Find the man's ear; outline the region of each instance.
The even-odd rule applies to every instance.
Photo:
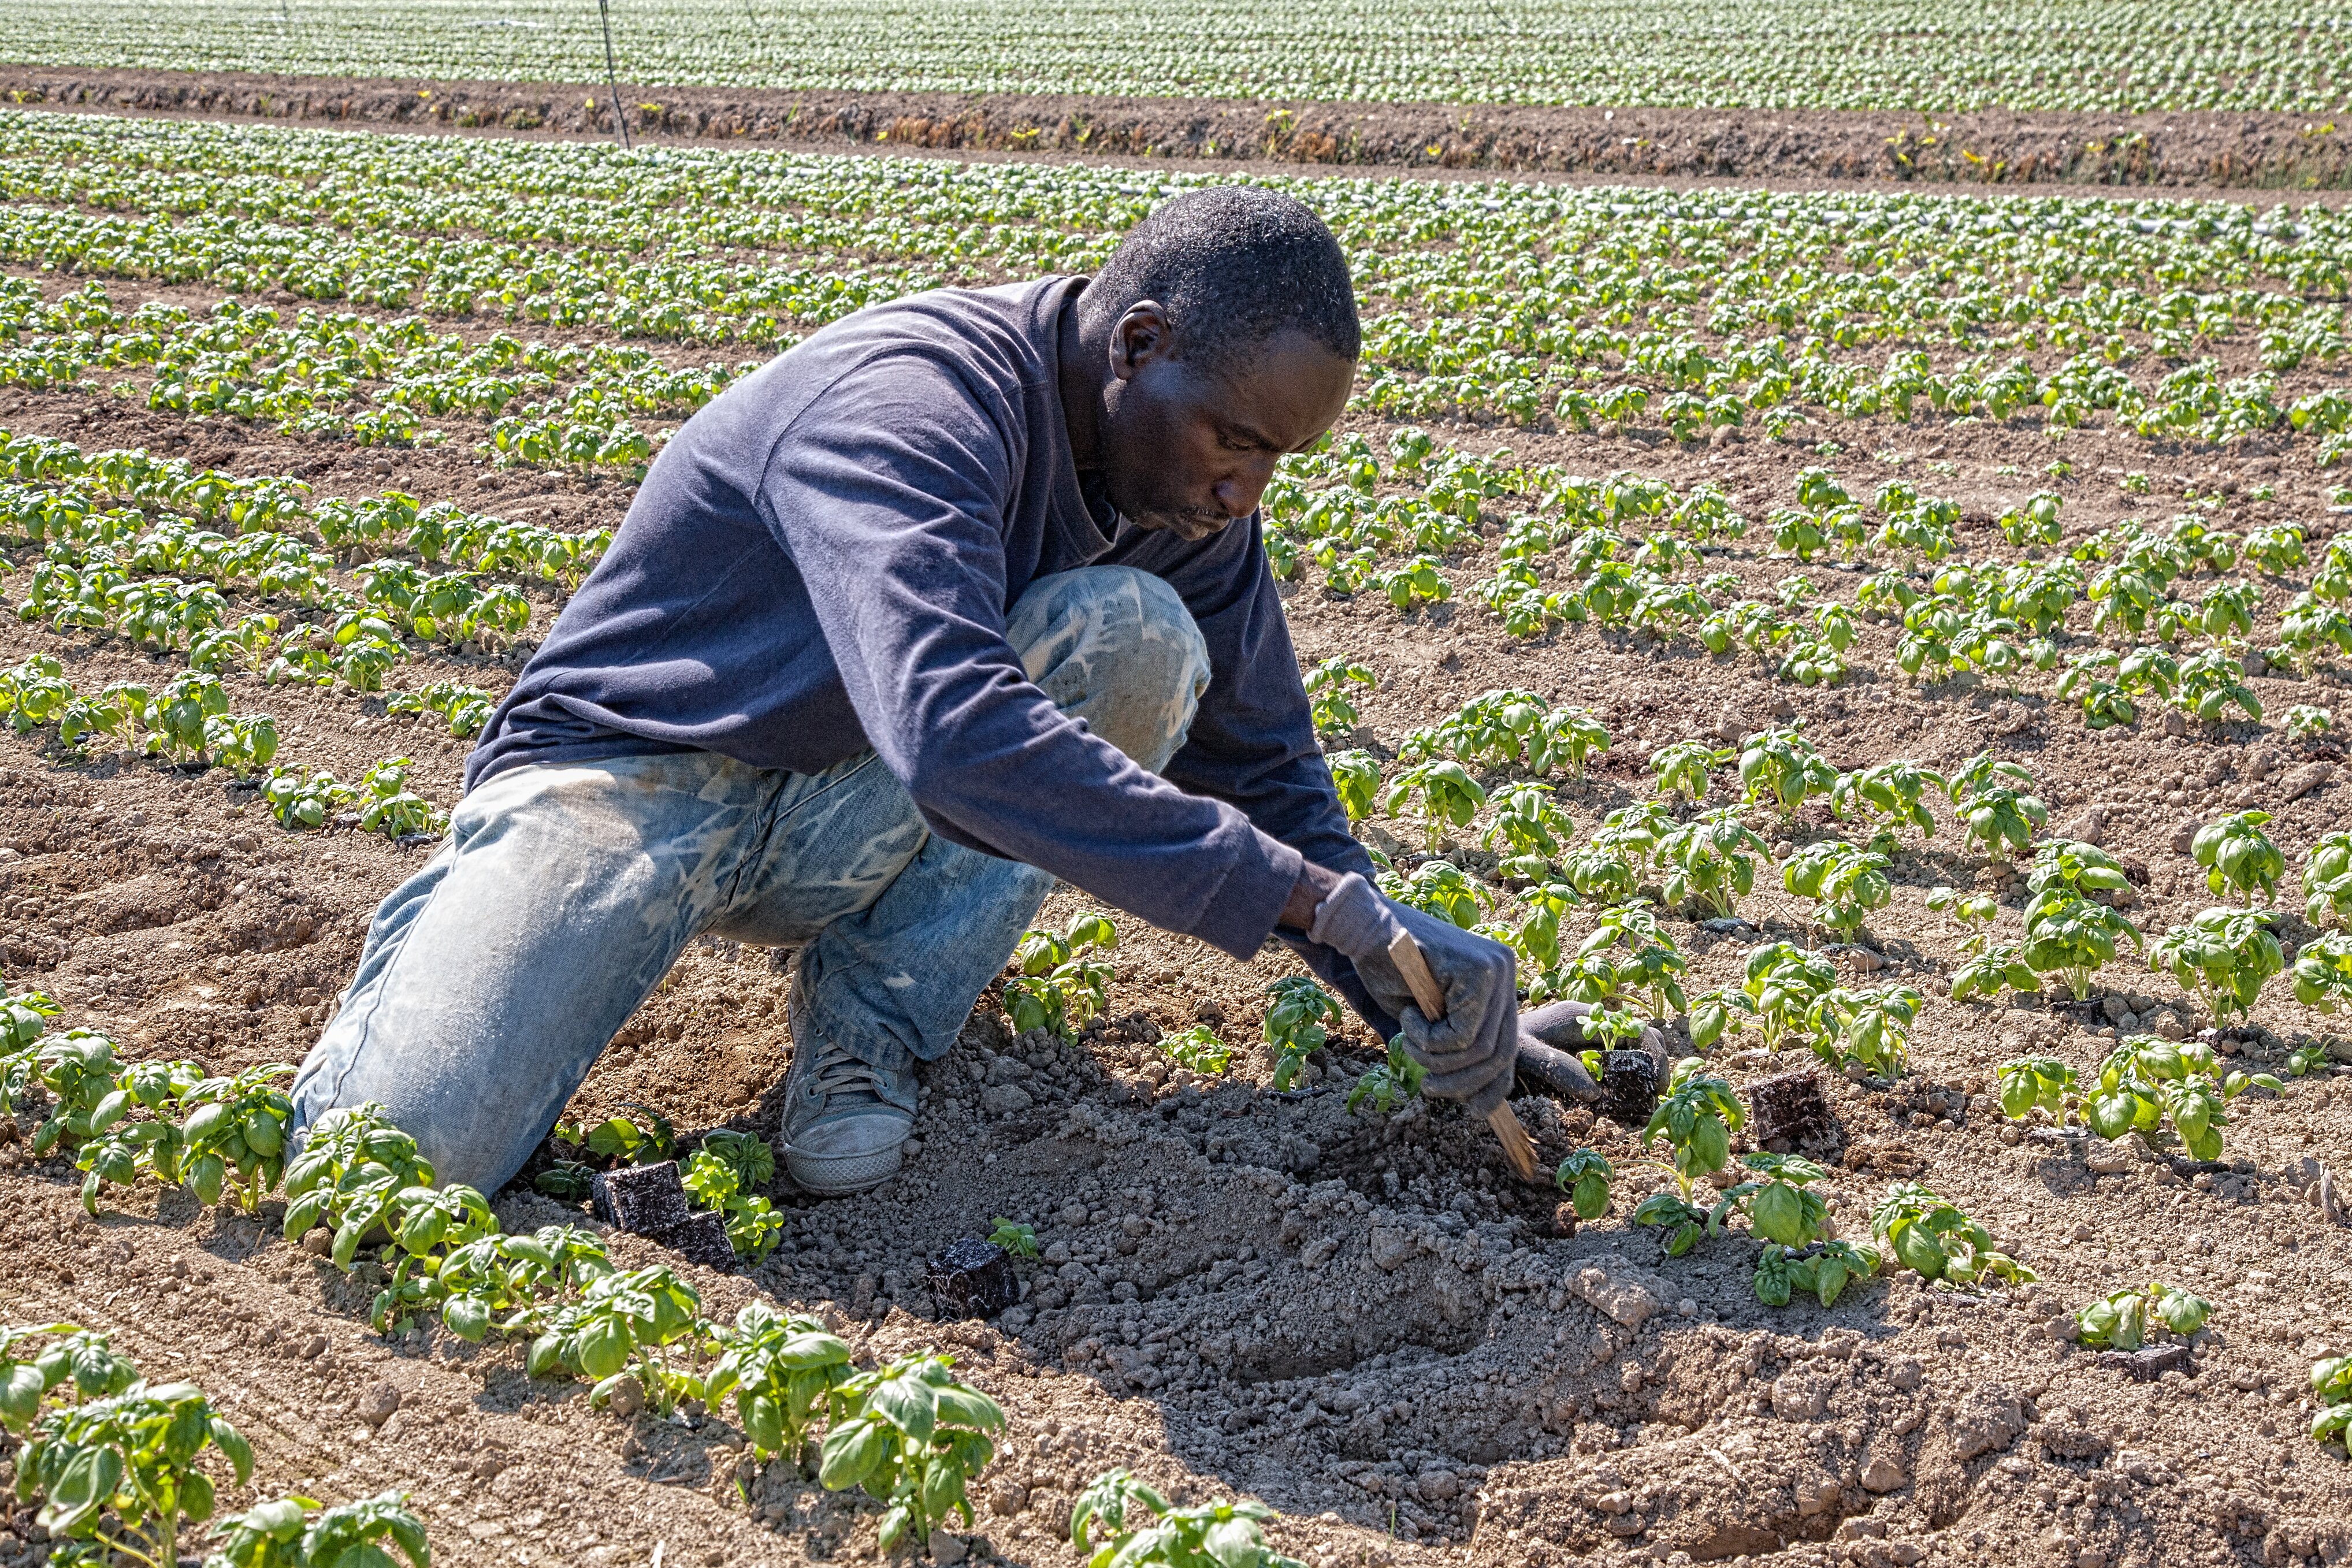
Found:
[[[1153,360],[1173,357],[1175,346],[1172,325],[1166,312],[1155,300],[1144,300],[1132,304],[1116,323],[1110,342],[1111,372],[1119,381],[1130,380]]]

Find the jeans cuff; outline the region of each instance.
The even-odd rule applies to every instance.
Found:
[[[794,1011],[794,1028],[806,1027],[856,1059],[889,1074],[909,1072],[916,1062],[942,1057],[954,1039],[952,1035],[928,1054],[869,1016],[854,1016],[827,1007],[803,992]]]

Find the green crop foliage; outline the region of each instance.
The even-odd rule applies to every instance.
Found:
[[[309,1130],[302,1152],[284,1172],[284,1191],[289,1202],[283,1226],[285,1239],[298,1240],[315,1225],[325,1223],[335,1230],[330,1253],[338,1268],[349,1269],[362,1237],[388,1212],[394,1195],[413,1187],[431,1187],[434,1169],[419,1153],[414,1140],[388,1123],[380,1106],[371,1103],[326,1111]]]
[[[1963,1288],[1998,1282],[2014,1284],[2034,1280],[2034,1274],[1995,1248],[1987,1229],[1955,1205],[1917,1184],[1905,1183],[1895,1186],[1872,1213],[1873,1232],[1895,1264],[1917,1272],[1927,1279]]]
[[[1381,781],[1380,763],[1368,753],[1358,749],[1328,755],[1326,761],[1341,804],[1351,822],[1371,816]]]
[[[731,1330],[721,1330],[715,1337],[722,1352],[704,1380],[705,1397],[714,1405],[732,1394],[744,1436],[757,1457],[797,1454],[828,1408],[835,1390],[852,1373],[850,1347],[814,1318],[778,1315],[764,1303],[753,1302],[740,1310]]]
[[[2277,524],[2252,530],[2246,536],[2242,550],[2243,558],[2273,575],[2283,574],[2305,565],[2307,559],[2305,535],[2294,524]]]
[[[1656,843],[1655,858],[1666,869],[1661,891],[1668,906],[1678,906],[1695,897],[1719,917],[1735,915],[1737,900],[1752,891],[1756,859],[1769,855],[1769,846],[1741,821],[1733,807],[1706,812],[1664,834]]]
[[[934,1355],[908,1356],[843,1381],[829,1394],[835,1413],[824,1441],[819,1479],[831,1491],[858,1487],[885,1506],[877,1545],[887,1553],[904,1542],[928,1544],[933,1531],[960,1515],[968,1529],[974,1520],[966,1486],[994,1457],[991,1433],[1003,1429],[1005,1415],[994,1400],[954,1378],[949,1358]]]
[[[2170,972],[2182,989],[2204,1002],[2218,1025],[2250,1013],[2265,982],[2286,967],[2283,949],[2270,928],[2274,918],[2268,910],[2207,909],[2185,925],[2170,928],[2149,954],[2152,967]]]
[[[1785,1306],[1799,1291],[1811,1293],[1824,1309],[1833,1306],[1848,1284],[1874,1277],[1884,1262],[1875,1248],[1857,1247],[1842,1239],[1817,1243],[1803,1252],[1792,1252],[1778,1244],[1767,1244],[1760,1256],[1752,1285],[1759,1300],[1769,1306]]]
[[[1430,851],[1434,854],[1442,847],[1445,826],[1466,827],[1487,798],[1486,790],[1456,762],[1434,759],[1406,769],[1389,783],[1381,797],[1381,811],[1391,816],[1398,814],[1400,807],[1417,801]]]
[[[1870,813],[1890,825],[1916,827],[1923,838],[1933,837],[1936,820],[1924,801],[1929,791],[1946,795],[1949,784],[1941,774],[1904,759],[1880,763],[1857,772],[1838,774],[1830,793],[1831,810],[1843,820]],[[1891,833],[1884,846],[1875,835],[1870,847],[1884,854],[1892,851]]]
[[[2167,1042],[2153,1037],[2136,1036],[2119,1042],[2102,1066],[2096,1081],[2084,1089],[2082,1113],[2084,1123],[2102,1137],[2115,1139],[2132,1131],[2153,1135],[2168,1122],[2193,1158],[2207,1160],[2221,1158],[2228,1103],[2250,1088],[2282,1089],[2281,1081],[2270,1075],[2233,1072],[2217,1080],[2211,1049],[2199,1042]]]
[[[776,1168],[773,1149],[757,1133],[719,1128],[702,1135],[701,1149],[724,1162],[735,1171],[740,1186],[746,1191],[755,1190],[773,1181]]]
[[[526,1333],[547,1313],[551,1299],[583,1290],[592,1282],[614,1272],[603,1243],[592,1233],[572,1226],[549,1225],[528,1236],[486,1235],[450,1250],[436,1272],[444,1326],[468,1342],[482,1342],[493,1327],[508,1334]]]
[[[988,1240],[1013,1256],[1034,1259],[1040,1252],[1034,1229],[1032,1226],[1002,1216],[995,1216]]]
[[[45,1398],[60,1388],[85,1400],[121,1394],[139,1379],[135,1365],[110,1347],[107,1336],[63,1321],[43,1325],[0,1326],[0,1426],[22,1437],[40,1416]],[[34,1340],[52,1340],[56,1342],[29,1349],[19,1349]]]
[[[1885,872],[1890,862],[1886,856],[1857,848],[1838,839],[1810,844],[1791,856],[1783,867],[1784,886],[1794,895],[1814,900],[1813,921],[1822,927],[1848,941],[1862,929],[1870,910],[1885,907],[1891,898],[1891,883]]]
[[[1307,673],[1303,680],[1309,698],[1312,721],[1318,736],[1328,739],[1350,733],[1357,726],[1360,717],[1351,697],[1352,689],[1376,687],[1378,679],[1369,667],[1340,655],[1322,661]]]
[[[693,1203],[719,1214],[736,1256],[756,1262],[764,1258],[777,1246],[783,1222],[768,1199],[751,1191],[744,1166],[707,1146],[688,1155],[682,1169],[681,1180]],[[770,1152],[766,1163],[772,1178],[774,1162]]]
[[[1662,1136],[1668,1144],[1681,1195],[1687,1201],[1697,1180],[1722,1169],[1728,1161],[1730,1134],[1745,1124],[1745,1110],[1728,1082],[1706,1072],[1704,1063],[1694,1058],[1676,1064],[1668,1089],[1642,1132],[1639,1142],[1645,1148]]]
[[[1657,1193],[1645,1199],[1634,1210],[1633,1224],[1662,1229],[1661,1247],[1667,1257],[1679,1257],[1690,1250],[1704,1236],[1708,1212],[1690,1203],[1686,1196],[1670,1193]]]
[[[1025,933],[1012,960],[1017,973],[1006,984],[1004,998],[1014,1034],[1043,1028],[1066,1042],[1074,1039],[1108,1005],[1108,987],[1116,972],[1111,964],[1087,957],[1088,953],[1116,950],[1118,939],[1114,924],[1098,911],[1082,911],[1061,934],[1036,928]]]
[[[665,1415],[683,1397],[700,1397],[704,1382],[675,1368],[662,1352],[673,1346],[698,1347],[711,1339],[711,1326],[698,1316],[700,1297],[668,1268],[656,1266],[622,1273],[602,1273],[589,1280],[576,1301],[544,1304],[524,1314],[524,1324],[538,1331],[526,1355],[526,1372],[533,1378],[566,1376],[592,1379],[591,1404],[601,1408],[621,1389],[625,1379],[634,1378],[651,1406]]]
[[[2075,840],[2054,840],[2042,844],[2026,872],[2028,890],[2036,896],[2054,891],[2083,896],[2120,891],[2129,886],[2129,879],[2119,862],[2098,847]]]
[[[2178,704],[2184,712],[2204,722],[2222,722],[2233,706],[2243,718],[2259,723],[2264,711],[2257,695],[2244,684],[2244,668],[2239,660],[2215,648],[2180,663]]]
[[[1941,116],[1990,109],[2114,115],[2166,111],[2322,116],[2339,111],[2346,91],[2342,60],[2294,34],[2307,14],[2284,5],[2184,9],[2173,29],[2075,5],[2053,14],[2002,5],[1933,27],[1935,13],[1814,0],[1776,20],[1728,13],[1703,37],[1668,27],[1642,35],[1639,50],[1599,47],[1628,26],[1621,17],[1536,5],[1497,14],[1452,2],[1413,11],[1315,5],[1245,31],[1250,12],[1190,0],[1146,36],[1123,33],[1108,15],[1054,28],[1031,16],[990,12],[940,16],[919,9],[856,16],[808,3],[755,14],[709,0],[667,0],[658,7],[614,18],[614,35],[634,79],[714,87],[824,91],[851,80],[872,91],[1225,98],[1248,100],[1580,104],[1763,110],[1874,110]],[[274,12],[188,15],[125,5],[28,5],[14,48],[42,64],[420,79],[594,81],[605,68],[595,18],[551,13],[526,37],[434,28],[425,19],[331,10],[291,29]],[[1913,174],[1969,167],[1923,127],[1896,137],[1888,154]],[[2209,330],[2214,306],[2158,317],[2185,350]],[[1990,369],[1964,394],[1948,393],[1936,405],[2000,406],[1999,378]],[[2300,335],[2282,328],[2263,363],[2300,362]],[[1460,38],[1459,48],[1436,60],[1422,46],[1432,35]],[[637,109],[640,130],[663,123],[659,105]],[[1288,138],[1287,121],[1269,121],[1264,135],[1276,147]],[[1811,38],[1836,39],[1833,58],[1801,45]],[[2021,30],[2038,18],[2053,24],[2045,34]]]
[[[2250,909],[2258,892],[2265,902],[2272,901],[2285,868],[2284,856],[2261,828],[2272,819],[2267,812],[2252,810],[2238,812],[2199,829],[2192,840],[2192,858],[2205,869],[2208,890],[2217,896],[2240,894]]]
[[[1738,1032],[1746,1018],[1754,1018],[1764,1036],[1766,1049],[1777,1052],[1792,1040],[1811,1040],[1812,1005],[1838,985],[1838,973],[1830,961],[1785,942],[1760,944],[1747,956],[1742,986],[1711,991],[1693,999],[1690,1028],[1694,1047],[1705,1050],[1727,1033]]]
[[[1179,1032],[1162,1035],[1156,1047],[1172,1062],[1206,1076],[1220,1076],[1228,1068],[1233,1052],[1231,1048],[1206,1025],[1196,1025]]]
[[[2310,1429],[2315,1441],[2345,1445],[2352,1438],[2352,1355],[2319,1359],[2311,1366],[2310,1382],[2318,1408],[2312,1418]]]
[[[465,740],[482,730],[495,706],[488,693],[482,689],[452,681],[435,681],[415,692],[395,693],[386,697],[386,711],[394,713],[436,713],[445,719],[450,736]]]
[[[1380,892],[1409,906],[1447,920],[1465,930],[1476,926],[1484,910],[1494,903],[1493,891],[1447,860],[1430,860],[1416,868],[1410,878],[1398,878],[1392,871],[1379,871],[1377,880]]]
[[[1495,810],[1481,846],[1498,855],[1500,874],[1526,880],[1549,880],[1552,868],[1574,837],[1575,823],[1556,800],[1551,786],[1538,782],[1511,784],[1489,800]]]
[[[79,1145],[76,1152],[76,1168],[85,1173],[81,1194],[84,1209],[95,1218],[99,1196],[104,1183],[131,1185],[144,1173],[171,1186],[182,1180],[185,1137],[180,1125],[160,1116],[151,1121],[119,1119]],[[119,1093],[129,1096],[131,1103],[122,1107],[126,1115],[136,1107],[158,1113],[166,1110],[204,1077],[193,1061],[150,1061],[129,1065],[114,1080]]]
[[[673,1158],[677,1143],[670,1120],[647,1107],[633,1104],[627,1108],[646,1112],[646,1121],[642,1125],[626,1114],[616,1114],[593,1125],[583,1121],[557,1124],[551,1136],[559,1146],[604,1162],[622,1161],[631,1164],[655,1163]]]
[[[1819,1194],[1809,1190],[1810,1184],[1826,1177],[1827,1172],[1816,1163],[1797,1155],[1758,1152],[1743,1157],[1742,1164],[1756,1174],[1724,1190],[1707,1221],[1709,1235],[1719,1235],[1726,1218],[1745,1217],[1751,1234],[1793,1251],[1800,1250],[1822,1238],[1827,1226],[1827,1204]]]
[[[1997,1076],[2000,1104],[2004,1116],[2021,1121],[2037,1107],[2055,1121],[2063,1116],[2067,1098],[2077,1090],[2077,1075],[2072,1067],[2056,1058],[2019,1058],[2001,1064]]]
[[[1670,798],[1679,794],[1695,803],[1704,800],[1710,790],[1712,771],[1735,760],[1736,753],[1693,742],[1680,742],[1653,752],[1649,764],[1656,779],[1656,794]]]
[[[1738,767],[1746,802],[1770,804],[1783,821],[1791,820],[1806,798],[1829,795],[1836,785],[1838,772],[1814,751],[1793,726],[1750,735],[1743,742]]]
[[[1368,1103],[1378,1116],[1391,1116],[1419,1096],[1428,1071],[1407,1052],[1402,1034],[1390,1040],[1384,1058],[1360,1075],[1347,1095],[1346,1109],[1351,1114]]]
[[[1429,747],[1464,763],[1496,767],[1521,766],[1538,775],[1565,768],[1572,778],[1581,778],[1589,756],[1609,750],[1609,733],[1583,709],[1552,706],[1537,693],[1514,689],[1492,689],[1465,703],[1428,732]]]
[[[1999,901],[1991,895],[1963,892],[1943,884],[1931,889],[1925,902],[1929,909],[1948,915],[1961,928],[1962,937],[1958,946],[1963,954],[1973,956],[1984,952],[1990,942],[1990,927],[2000,913]]]
[[[1815,1000],[1807,1012],[1813,1049],[1823,1060],[1840,1068],[1857,1063],[1875,1076],[1892,1079],[1906,1070],[1911,1028],[1924,1002],[1918,991],[1904,985],[1863,989],[1833,988]]]
[[[330,1508],[305,1497],[289,1497],[265,1502],[220,1521],[221,1544],[205,1561],[206,1568],[399,1568],[394,1548],[412,1568],[429,1568],[430,1555],[425,1523],[408,1508],[406,1493],[389,1492]]]
[[[2283,723],[2289,733],[2299,738],[2312,738],[2326,734],[2332,727],[2332,713],[2329,710],[2307,704],[2298,704],[2288,710]]]
[[[2063,529],[2059,515],[2064,500],[2055,492],[2044,490],[2005,511],[1996,521],[2005,539],[2013,546],[2054,545],[2061,540]]]
[[[2185,1338],[2196,1334],[2213,1310],[2211,1303],[2185,1290],[2153,1282],[2143,1288],[2126,1288],[2086,1304],[2075,1313],[2079,1342],[2087,1348],[2137,1351],[2145,1343],[2152,1318],[2156,1326]]]
[[[29,1144],[36,1156],[47,1154],[63,1141],[76,1146],[101,1135],[128,1114],[135,1103],[130,1091],[120,1085],[122,1066],[114,1056],[114,1043],[109,1037],[86,1030],[73,1029],[42,1037],[33,1057],[30,1076],[54,1097],[48,1114],[35,1131]]]
[[[1596,1150],[1580,1147],[1563,1159],[1554,1172],[1556,1188],[1569,1194],[1573,1209],[1579,1219],[1587,1222],[1601,1218],[1609,1210],[1615,1171],[1611,1163]]]
[[[1306,1568],[1302,1563],[1276,1552],[1264,1540],[1262,1523],[1276,1517],[1271,1509],[1254,1500],[1221,1501],[1180,1508],[1120,1468],[1097,1475],[1080,1495],[1071,1512],[1070,1541],[1087,1556],[1087,1568]]]
[[[2032,793],[2032,773],[2021,763],[1995,761],[1989,752],[1979,752],[1949,778],[1947,794],[1961,818],[1968,844],[1999,863],[2030,848],[2033,836],[2047,823],[2047,809]]]
[[[16,1460],[18,1497],[46,1500],[34,1520],[56,1540],[76,1542],[155,1568],[175,1565],[183,1523],[203,1523],[213,1514],[216,1483],[195,1461],[208,1448],[227,1460],[238,1486],[249,1480],[253,1466],[250,1445],[192,1383],[151,1385],[142,1380],[110,1396],[48,1413],[33,1429]]]
[[[2352,1000],[2352,934],[2336,931],[2301,945],[2293,968],[2293,984],[2297,1002],[2330,1014]]]
[[[262,799],[281,826],[295,831],[323,828],[337,809],[357,798],[353,790],[325,772],[306,773],[298,764],[281,764],[273,770],[262,788]]]
[[[1271,1001],[1263,1026],[1263,1039],[1272,1048],[1275,1061],[1272,1081],[1276,1091],[1288,1089],[1309,1055],[1325,1046],[1329,1027],[1341,1023],[1343,1015],[1339,1003],[1310,976],[1296,975],[1275,981],[1265,989]]]
[[[2127,940],[2135,948],[2146,948],[2137,928],[2115,909],[2084,897],[2059,881],[2040,891],[2027,908],[2025,920],[2026,940],[2016,958],[2036,975],[2060,975],[2077,1002],[2089,998],[2097,971],[2116,959],[2118,939]]]

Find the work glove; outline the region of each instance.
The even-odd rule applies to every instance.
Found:
[[[1519,1037],[1513,957],[1508,948],[1379,895],[1362,875],[1351,873],[1318,907],[1307,937],[1348,957],[1374,1002],[1398,1019],[1409,1055],[1428,1072],[1422,1091],[1429,1097],[1459,1100],[1482,1116],[1508,1098]],[[1400,931],[1412,937],[1427,962],[1444,1001],[1444,1017],[1433,1022],[1423,1014],[1388,951]]]
[[[1588,1047],[1580,1024],[1594,1009],[1587,1004],[1569,1001],[1549,1004],[1519,1016],[1520,1046],[1515,1070],[1521,1089],[1561,1099],[1588,1101],[1599,1099],[1601,1092],[1577,1054]],[[1666,1065],[1664,1037],[1655,1027],[1645,1027],[1636,1047],[1653,1058],[1654,1080],[1664,1083]]]

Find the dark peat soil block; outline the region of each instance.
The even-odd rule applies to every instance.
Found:
[[[929,1265],[928,1282],[937,1308],[944,1318],[988,1317],[1014,1304],[1019,1295],[1019,1283],[1007,1251],[1001,1247],[972,1236],[953,1243]]]
[[[650,1237],[688,1222],[693,1214],[682,1185],[677,1164],[674,1161],[598,1173],[592,1181],[593,1210],[598,1218],[629,1232]]]
[[[2118,1371],[2137,1381],[2153,1382],[2170,1371],[2192,1372],[2192,1360],[2189,1345],[2178,1343],[2163,1346],[2148,1346],[2135,1352],[2109,1351],[2101,1352],[2097,1360],[2101,1365]]]
[[[731,1270],[738,1260],[720,1215],[710,1210],[697,1210],[683,1221],[649,1235],[650,1239],[697,1264],[714,1268]]]
[[[1792,1146],[1806,1140],[1826,1137],[1836,1124],[1818,1073],[1804,1069],[1759,1080],[1748,1087],[1751,1113],[1750,1134],[1759,1145],[1784,1139]]]
[[[1600,1102],[1594,1107],[1597,1115],[1610,1119],[1622,1126],[1638,1128],[1645,1124],[1657,1105],[1659,1088],[1656,1061],[1647,1052],[1637,1050],[1612,1050],[1603,1053]]]

